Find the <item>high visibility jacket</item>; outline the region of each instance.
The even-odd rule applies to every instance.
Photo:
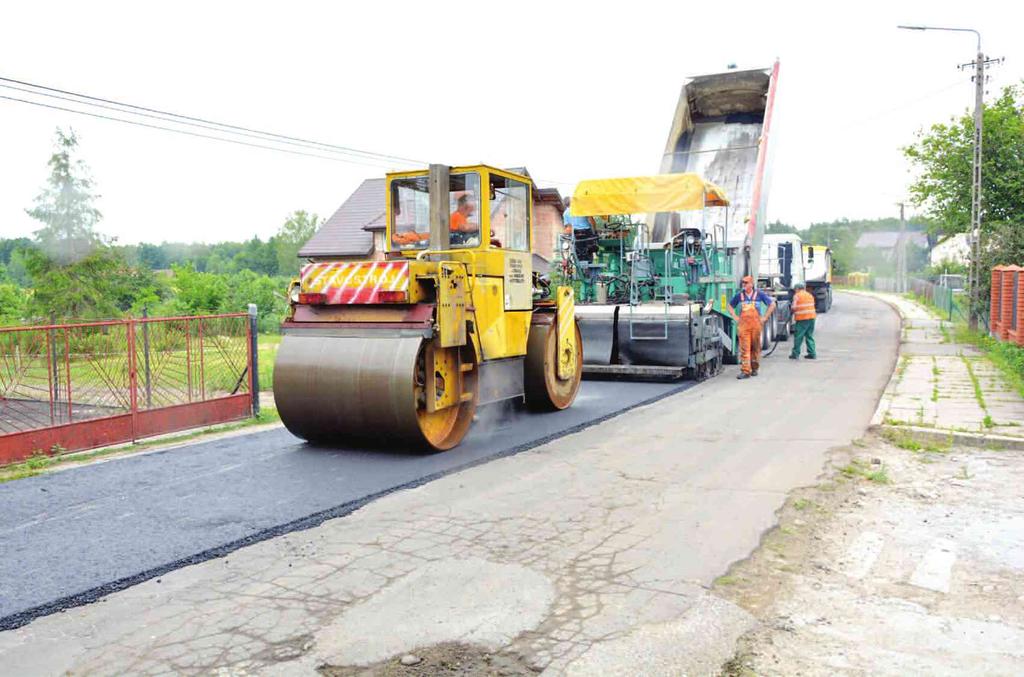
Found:
[[[815,299],[813,295],[805,290],[798,290],[794,297],[792,307],[794,318],[796,321],[816,319],[815,303]]]

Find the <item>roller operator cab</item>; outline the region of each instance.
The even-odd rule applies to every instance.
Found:
[[[339,443],[355,440],[389,446],[408,445],[440,451],[457,445],[469,431],[477,406],[503,400],[523,400],[532,410],[562,410],[572,405],[580,385],[583,350],[575,318],[573,290],[568,287],[550,288],[543,277],[533,274],[531,253],[532,183],[528,177],[482,165],[451,168],[432,164],[431,169],[387,174],[386,235],[389,250],[383,260],[354,262],[322,261],[306,264],[290,290],[291,305],[275,367],[275,400],[284,425],[294,434],[309,440]]]

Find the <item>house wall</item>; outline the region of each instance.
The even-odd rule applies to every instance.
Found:
[[[547,203],[535,203],[533,214],[533,251],[549,260],[553,260],[557,245],[557,239],[563,227],[563,221],[562,214],[555,205]]]
[[[385,231],[383,230],[379,230],[377,231],[373,231],[373,243],[372,260],[384,260],[386,250]]]
[[[966,234],[957,234],[942,242],[935,245],[930,254],[930,261],[933,265],[937,265],[949,261],[965,264],[969,261],[970,250]]]

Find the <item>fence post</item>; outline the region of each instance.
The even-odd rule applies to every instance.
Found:
[[[55,317],[51,314],[50,319],[51,328],[47,329],[48,355],[50,363],[51,387],[52,398],[51,399],[51,425],[53,422],[53,411],[55,407],[59,407],[60,397],[60,381],[59,368],[57,359],[56,330],[52,327],[56,324]]]
[[[147,409],[152,408],[151,395],[150,349],[149,338],[148,322],[144,321],[148,318],[148,308],[143,306],[142,314],[143,322],[142,326],[143,340],[144,374],[145,382],[146,404]]]
[[[259,389],[258,337],[257,304],[248,304],[249,326],[248,330],[250,342],[249,348],[250,354],[250,388],[253,416],[258,416],[260,412]]]
[[[129,396],[131,415],[131,438],[133,443],[137,442],[138,434],[138,404],[137,391],[138,387],[137,376],[137,361],[135,341],[136,329],[136,320],[133,318],[129,318],[126,323],[126,333],[128,358],[127,362],[129,379]]]

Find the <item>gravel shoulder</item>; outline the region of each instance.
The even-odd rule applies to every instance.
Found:
[[[1020,675],[1024,659],[1024,454],[1016,445],[1001,445],[989,434],[963,435],[963,429],[978,425],[988,401],[1013,411],[1022,404],[995,376],[988,375],[984,357],[970,356],[986,375],[976,389],[963,387],[963,377],[938,363],[944,353],[963,362],[960,348],[942,337],[942,326],[901,299],[904,328],[900,362],[876,414],[875,432],[832,454],[821,483],[792,493],[779,513],[779,524],[764,536],[760,548],[715,582],[714,592],[755,616],[758,624],[739,640],[736,655],[722,667],[722,675],[951,674]],[[910,426],[893,415],[901,407],[923,419]]]

